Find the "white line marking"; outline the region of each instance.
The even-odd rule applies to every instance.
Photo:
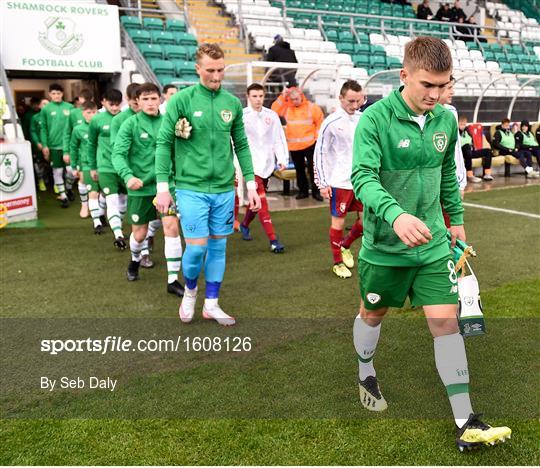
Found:
[[[500,208],[489,206],[464,202],[463,205],[468,207],[488,210],[502,212],[510,214],[519,215],[536,219],[540,219],[540,215],[524,212],[513,210]]]

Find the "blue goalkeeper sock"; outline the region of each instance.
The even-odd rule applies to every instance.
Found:
[[[219,293],[225,270],[226,260],[226,248],[227,238],[210,238],[208,241],[208,250],[205,265],[206,293],[206,298],[211,299],[216,299],[219,297]]]

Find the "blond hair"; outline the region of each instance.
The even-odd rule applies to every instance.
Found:
[[[197,62],[200,62],[201,58],[206,55],[215,60],[219,59],[224,58],[224,53],[220,46],[216,43],[201,43],[197,49],[195,57]]]
[[[403,63],[404,68],[408,68],[411,71],[422,69],[429,72],[442,73],[451,71],[453,67],[453,62],[449,47],[442,40],[437,38],[424,36],[409,42],[405,45],[405,51]]]

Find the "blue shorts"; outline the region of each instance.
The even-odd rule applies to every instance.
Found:
[[[181,189],[176,189],[177,206],[180,214],[180,220],[184,237],[188,239],[209,237],[211,235],[225,236],[233,233],[234,213],[234,190],[227,192],[216,194],[207,193]]]

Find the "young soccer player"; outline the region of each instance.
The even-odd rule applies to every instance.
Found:
[[[110,129],[113,117],[119,113],[122,100],[122,95],[119,90],[111,89],[105,93],[103,100],[104,112],[99,112],[90,123],[88,143],[88,161],[92,179],[98,182],[100,188],[105,195],[108,221],[114,235],[114,246],[120,250],[124,250],[128,247],[122,231],[122,224],[119,194],[125,193],[126,189],[122,180],[117,174],[112,164],[112,147],[110,141]]]
[[[73,166],[70,159],[70,145],[72,132],[75,126],[83,123],[82,107],[85,102],[93,100],[93,95],[91,91],[87,89],[82,89],[75,101],[78,105],[78,107],[73,107],[70,112],[69,116],[65,123],[63,137],[63,158],[66,165],[66,177],[72,185],[75,182],[76,178],[73,172]],[[79,214],[81,218],[87,218],[89,215],[88,200],[88,191],[86,187],[86,184],[79,180],[78,187],[81,203],[81,209]],[[67,190],[67,194],[70,201],[74,201],[75,197],[72,190]]]
[[[181,215],[181,223],[186,243],[182,266],[186,289],[179,311],[180,319],[184,322],[189,322],[194,318],[198,278],[204,263],[206,284],[206,297],[203,309],[203,318],[216,320],[223,325],[235,325],[235,319],[223,311],[218,303],[219,294],[225,271],[226,244],[227,236],[233,232],[234,203],[234,170],[231,138],[247,185],[250,209],[257,211],[260,207],[260,199],[257,193],[248,141],[245,134],[240,101],[221,87],[224,76],[224,53],[218,44],[200,44],[196,54],[196,70],[200,78],[200,83],[182,90],[171,98],[158,137],[156,160],[157,205],[160,212],[165,213],[173,202],[167,187],[174,155],[175,178],[177,205]]]
[[[172,96],[177,93],[178,89],[174,84],[168,84],[163,87],[162,95],[163,101],[160,105],[159,109],[160,113],[165,114],[167,105]]]
[[[125,121],[116,135],[112,160],[115,169],[128,188],[128,219],[132,226],[132,232],[130,238],[131,259],[127,271],[127,280],[133,281],[138,279],[142,248],[146,237],[149,222],[156,219],[157,215],[154,199],[156,194],[155,161],[156,140],[163,118],[159,111],[160,89],[152,83],[144,83],[137,88],[136,94],[140,112]],[[167,292],[181,297],[184,293],[184,289],[177,279],[181,264],[182,248],[179,232],[179,225],[175,207],[172,205],[162,218],[165,240],[165,255],[167,262],[168,277]]]
[[[339,108],[324,120],[319,133],[314,155],[314,163],[315,179],[323,197],[330,200],[331,224],[329,235],[334,264],[332,270],[338,278],[349,278],[353,275],[350,270],[354,265],[354,259],[350,249],[353,242],[362,235],[363,229],[360,214],[363,209],[362,204],[356,199],[352,189],[351,181],[353,136],[360,117],[359,109],[364,101],[364,97],[361,86],[354,80],[349,80],[344,83],[340,91],[339,100],[340,104]],[[343,234],[344,225],[347,213],[353,211],[357,213],[357,220],[353,225],[348,236],[344,239]]]
[[[39,111],[32,116],[30,123],[30,138],[33,145],[33,163],[38,185],[38,189],[43,192],[47,190],[45,182],[45,173],[47,169],[47,164],[44,159],[42,152],[43,146],[41,142],[41,111],[49,102],[47,98],[42,98],[39,103]]]
[[[63,88],[60,84],[54,83],[49,86],[49,96],[50,102],[40,111],[42,152],[44,159],[50,162],[53,173],[54,184],[59,197],[62,209],[69,207],[69,203],[64,176],[65,163],[63,159],[63,135],[65,124],[73,107],[72,104],[63,101]],[[71,186],[68,186],[68,190],[71,190]]]
[[[469,373],[464,343],[457,324],[457,278],[447,241],[440,200],[450,217],[452,244],[458,239],[465,241],[462,204],[457,181],[454,157],[457,138],[457,127],[455,117],[436,102],[451,79],[452,59],[449,49],[442,40],[430,37],[419,37],[405,45],[404,65],[399,78],[405,85],[368,108],[361,117],[354,138],[352,182],[356,196],[365,204],[364,235],[359,258],[361,305],[354,326],[354,342],[359,360],[359,385],[361,401],[364,407],[373,411],[384,411],[388,406],[380,391],[373,362],[383,319],[389,307],[402,307],[408,295],[415,306],[422,306],[434,341],[435,365],[448,394],[457,430],[456,444],[461,449],[504,441],[512,433],[508,427],[492,427],[482,422],[478,414],[473,412],[469,396]]]
[[[263,85],[255,83],[247,87],[247,97],[248,105],[243,111],[243,119],[246,135],[248,139],[257,186],[257,191],[261,200],[261,208],[258,212],[260,222],[270,242],[271,252],[281,253],[285,250],[283,244],[277,239],[269,212],[266,191],[269,178],[274,170],[276,159],[280,170],[285,169],[288,163],[288,148],[284,132],[278,115],[273,111],[263,106],[265,95]],[[247,241],[253,240],[248,227],[257,214],[248,208],[240,227],[243,239]]]
[[[89,126],[90,122],[97,112],[97,106],[92,100],[86,100],[81,107],[81,112],[83,119],[82,123],[75,125],[71,133],[70,144],[67,153],[69,155],[74,177],[79,177],[79,186],[83,184],[87,195],[89,192],[89,204],[90,212],[94,225],[94,230],[95,234],[101,234],[104,230],[99,216],[103,214],[99,207],[99,187],[96,181],[91,178],[87,157],[88,153]]]

